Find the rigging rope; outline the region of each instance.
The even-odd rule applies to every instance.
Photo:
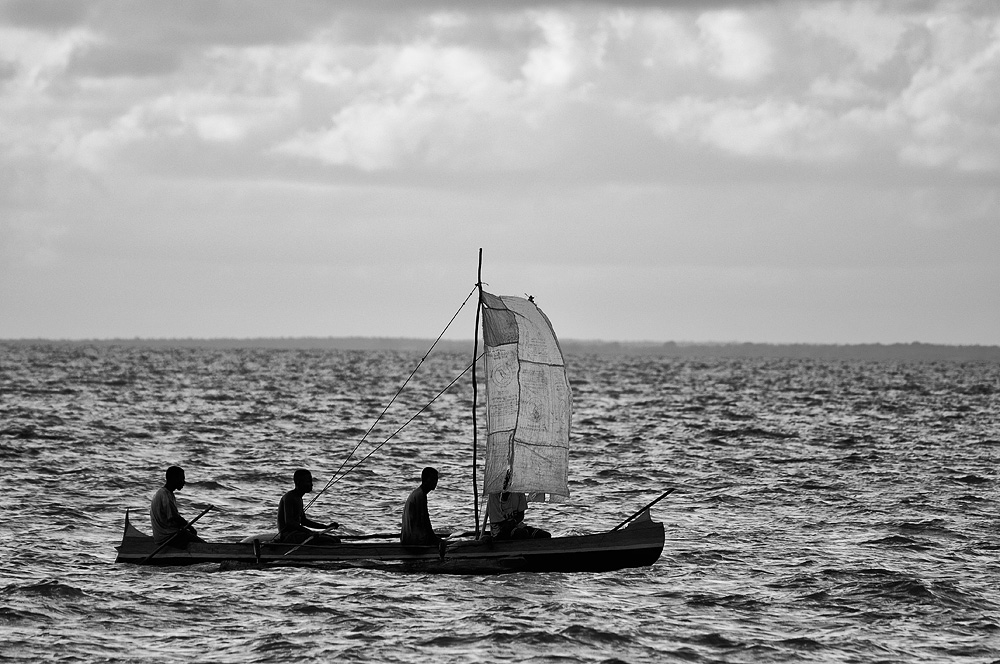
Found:
[[[324,489],[325,490],[348,475],[352,471],[361,465],[384,445],[397,435],[420,415],[425,410],[446,392],[450,389],[466,374],[485,353],[481,353],[479,357],[468,366],[445,387],[426,404],[410,417],[407,421],[380,443],[360,460],[350,467],[342,474],[338,477],[332,478]]]
[[[375,420],[321,490],[314,495],[304,507],[304,512],[334,484],[359,466],[390,439],[396,435],[411,422],[432,403],[455,384],[469,369],[469,366],[461,373],[443,390],[424,406],[409,420],[388,438],[381,443],[360,461],[344,471],[346,465],[385,415],[388,410],[399,396],[455,320],[479,287],[477,283],[424,355],[406,378]]]

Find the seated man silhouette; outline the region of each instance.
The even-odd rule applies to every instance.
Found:
[[[185,471],[179,466],[170,466],[165,473],[165,484],[155,494],[151,501],[150,516],[154,541],[157,545],[169,542],[169,546],[177,548],[186,548],[190,542],[205,542],[197,534],[196,530],[178,512],[174,492],[182,489],[186,485]]]
[[[435,533],[430,520],[428,506],[428,494],[437,487],[439,475],[437,470],[432,467],[425,467],[421,474],[421,484],[410,493],[404,503],[401,521],[400,542],[405,545],[443,545],[442,537]]]
[[[277,515],[278,536],[277,541],[284,543],[319,545],[337,544],[341,542],[340,538],[319,533],[311,529],[322,531],[339,527],[339,523],[333,522],[326,526],[307,517],[303,505],[303,498],[304,494],[312,491],[313,481],[310,471],[303,469],[295,470],[293,477],[295,488],[287,492],[280,500]]]

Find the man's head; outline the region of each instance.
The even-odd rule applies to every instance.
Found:
[[[294,472],[293,478],[296,489],[306,492],[311,492],[313,481],[310,471],[306,469],[299,469]]]
[[[425,467],[422,472],[421,477],[421,485],[425,492],[430,492],[436,488],[438,481],[438,471],[432,467]]]
[[[167,469],[165,474],[166,486],[169,490],[173,491],[182,489],[185,485],[185,474],[183,469],[178,466],[172,466]]]

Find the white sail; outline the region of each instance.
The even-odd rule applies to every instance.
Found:
[[[542,493],[568,497],[568,454],[571,413],[571,393],[561,349],[549,320],[531,299],[507,296],[500,297],[482,292],[483,332],[486,357],[487,430],[484,493],[513,492]]]

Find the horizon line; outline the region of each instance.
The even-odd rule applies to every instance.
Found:
[[[0,337],[0,343],[45,342],[49,343],[124,342],[193,342],[197,341],[216,342],[296,341],[353,341],[357,340],[419,342],[432,341],[432,337],[416,337],[381,335],[310,335],[282,336],[137,336],[81,337]],[[927,342],[918,340],[886,342],[875,341],[859,342],[766,341],[716,340],[632,340],[568,337],[559,339],[560,343],[600,344],[604,345],[679,346],[832,346],[836,347],[859,346],[923,346],[969,348],[1000,348],[999,344]],[[473,338],[439,338],[438,343],[473,343]]]

